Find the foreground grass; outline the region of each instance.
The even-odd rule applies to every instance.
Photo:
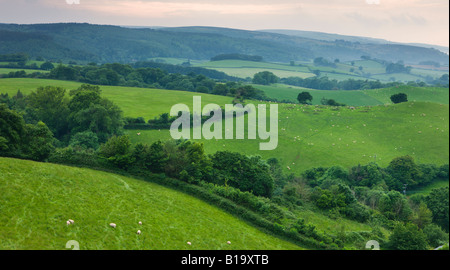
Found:
[[[150,183],[99,171],[6,158],[0,158],[0,250],[21,249],[65,249],[66,241],[75,240],[80,243],[80,249],[111,250],[137,249],[154,250],[180,250],[193,249],[198,250],[213,249],[259,250],[274,249],[301,249],[300,247],[263,233],[250,225],[218,209],[190,196]],[[76,220],[73,226],[65,225],[68,219]],[[116,230],[108,226],[110,222],[118,224]],[[139,229],[143,232],[139,237],[135,232]],[[188,241],[192,242],[192,246],[186,245]],[[139,221],[143,222],[142,226],[137,225]],[[233,243],[228,246],[227,241]]]

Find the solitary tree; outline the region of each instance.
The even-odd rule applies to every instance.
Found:
[[[300,102],[298,103],[305,104],[311,104],[313,98],[311,94],[308,92],[302,92],[301,94],[300,92],[297,98],[297,100]]]
[[[399,94],[395,94],[390,97],[391,101],[396,104],[404,102],[407,102],[408,100],[407,95],[404,93],[397,93]]]

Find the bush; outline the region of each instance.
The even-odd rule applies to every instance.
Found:
[[[399,223],[394,229],[392,233],[389,238],[389,245],[388,243],[390,249],[399,250],[427,250],[427,240],[426,236],[415,224],[408,223],[404,225]]]
[[[81,132],[77,133],[70,139],[69,146],[75,147],[79,147],[88,149],[92,149],[96,150],[99,146],[99,143],[98,138],[96,134],[90,131],[85,131],[87,132]]]
[[[399,94],[392,95],[390,98],[393,103],[396,104],[404,102],[408,102],[408,100],[407,95],[403,93],[399,93]]]
[[[431,247],[437,247],[443,245],[449,241],[449,236],[437,225],[433,224],[429,224],[423,229],[423,233],[426,235],[428,242]]]

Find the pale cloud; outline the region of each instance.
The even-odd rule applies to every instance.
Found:
[[[102,0],[98,1],[88,0],[83,0],[78,8],[88,11],[125,17],[141,17],[146,18],[151,17],[155,17],[159,18],[173,16],[186,16],[190,14],[195,13],[226,15],[265,15],[284,14],[291,13],[300,7],[300,3],[278,3],[272,4],[256,3],[243,3],[219,1],[197,1],[193,0],[189,1],[137,1],[133,0],[111,1]],[[45,3],[49,5],[54,5],[54,1],[49,0]],[[60,8],[64,8],[63,4],[59,3]],[[67,9],[73,8],[68,5]]]

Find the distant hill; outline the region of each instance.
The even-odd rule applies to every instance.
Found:
[[[359,59],[363,55],[394,62],[401,60],[408,64],[417,64],[424,61],[433,61],[447,66],[449,62],[448,55],[432,48],[425,48],[416,46],[388,44],[360,43],[342,40],[338,41],[331,41],[274,33],[212,27],[182,27],[153,29],[72,23],[59,23],[57,24],[36,24],[30,25],[0,24],[0,54],[23,52],[33,57],[39,56],[52,60],[95,62],[101,63],[110,62],[128,63],[146,60],[157,57],[168,57],[205,60],[220,54],[241,54],[262,56],[266,61],[288,62],[292,60],[297,61],[307,61],[319,57],[325,57],[333,60],[337,58],[343,61]]]
[[[394,42],[383,39],[366,37],[343,35],[327,33],[311,31],[294,30],[278,29],[270,29],[266,30],[258,30],[258,31],[296,36],[313,39],[329,41],[343,40],[351,42],[357,42],[365,44],[394,44],[414,46],[422,47],[427,48],[433,48],[445,53],[449,54],[449,47],[442,46],[430,44],[416,43],[406,43]]]

